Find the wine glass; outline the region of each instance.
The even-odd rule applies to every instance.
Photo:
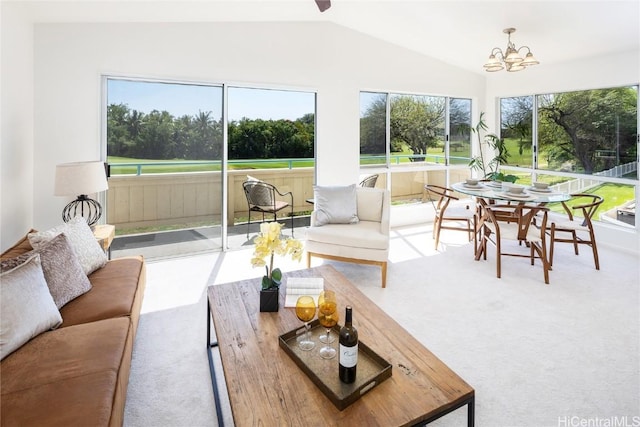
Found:
[[[305,331],[304,336],[298,343],[300,349],[307,351],[312,350],[315,346],[315,342],[311,340],[309,332],[309,322],[315,317],[316,307],[314,298],[307,295],[298,297],[296,304],[296,315],[298,319],[305,323]]]
[[[326,328],[326,334],[320,335],[319,340],[325,344],[320,350],[320,354],[321,358],[330,359],[336,356],[336,351],[330,344],[336,340],[330,333],[332,327],[336,325],[338,321],[338,317],[336,296],[333,291],[326,290],[321,292],[318,301],[318,315],[319,323]]]

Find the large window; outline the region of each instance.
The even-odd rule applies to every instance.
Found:
[[[242,185],[248,175],[275,185],[280,191],[293,193],[295,216],[311,210],[306,200],[313,196],[315,128],[315,92],[238,87],[217,85],[165,82],[105,77],[105,147],[111,172],[110,187],[107,193],[107,220],[115,225],[118,237],[112,248],[124,256],[127,248],[151,258],[227,248],[239,247],[247,242],[248,207]],[[255,235],[256,228],[252,223],[251,232]],[[223,95],[227,92],[226,110]],[[254,214],[253,222],[260,216]]]
[[[119,256],[142,253],[147,259],[222,249],[222,182],[220,174],[224,143],[222,115],[223,107],[223,86],[106,78],[106,153],[111,172],[107,197],[107,221],[115,226],[118,237],[111,247]]]
[[[470,162],[471,150],[471,99],[464,99],[412,94],[403,94],[360,92],[360,162],[363,174],[369,173],[373,170],[385,172],[377,185],[385,187],[390,179],[392,201],[400,203],[420,201],[424,198],[424,184],[435,180],[442,185],[446,184],[447,174],[442,174],[442,168],[447,168],[451,165],[457,165],[468,173],[466,166]]]
[[[508,165],[527,167],[532,167],[534,158],[533,157],[532,135],[533,123],[533,96],[505,98],[500,100],[500,113],[501,123],[500,136],[504,138],[508,156],[507,159]]]
[[[605,200],[597,215],[598,219],[620,225],[635,225],[635,188],[638,184],[638,133],[638,86],[623,87],[537,95],[501,99],[500,104],[501,131],[508,153],[506,169],[520,177],[518,182],[527,183],[534,179],[548,182],[559,191],[574,193],[586,192],[601,195]]]
[[[264,168],[280,167],[283,159],[296,160],[294,165],[312,167],[314,160],[315,125],[315,93],[305,92],[238,87],[229,87],[228,92],[229,159],[231,168],[237,168],[235,160],[248,159],[271,159],[271,163],[263,162]]]
[[[611,171],[618,167],[629,164],[633,165],[633,171],[611,172],[613,176],[625,177],[637,179],[636,167],[637,151],[637,87],[627,87],[538,95],[538,144],[540,152],[539,161],[539,168],[557,171],[561,170],[587,174],[596,174]]]

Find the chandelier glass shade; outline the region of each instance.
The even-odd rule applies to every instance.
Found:
[[[529,66],[539,64],[539,62],[533,55],[529,47],[525,46],[518,48],[514,45],[510,38],[511,34],[517,30],[514,28],[507,28],[502,31],[508,35],[508,43],[506,48],[504,51],[498,47],[494,47],[491,52],[488,60],[484,65],[485,70],[489,72],[495,72],[505,69],[509,72],[514,72],[524,70]],[[519,52],[526,49],[527,53],[523,58]]]

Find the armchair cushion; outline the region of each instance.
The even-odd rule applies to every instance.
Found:
[[[314,186],[314,201],[315,221],[314,226],[322,226],[328,224],[354,224],[359,222],[358,212],[357,214],[358,205],[356,197],[356,184],[346,186]]]
[[[360,221],[357,226],[347,224],[331,224],[321,227],[310,227],[307,231],[307,239],[320,243],[339,246],[344,246],[352,248],[362,248],[380,250],[384,250],[388,249],[389,243],[389,236],[381,231],[380,223],[371,221]]]
[[[357,215],[360,221],[372,221],[381,222],[383,202],[384,192],[376,191],[359,191],[357,197]]]

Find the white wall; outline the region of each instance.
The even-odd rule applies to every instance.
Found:
[[[356,182],[359,172],[359,91],[365,89],[420,92],[483,99],[484,77],[464,71],[330,23],[277,23],[123,24],[35,24],[35,187],[34,225],[40,229],[59,223],[60,212],[68,200],[53,196],[53,178],[56,163],[100,158],[101,74],[137,76],[217,83],[224,82],[317,90],[318,110],[317,145],[318,183],[325,184]]]
[[[0,71],[1,114],[0,125],[0,242],[2,249],[8,248],[27,232],[33,225],[33,190],[34,186],[33,141],[33,34],[32,27],[24,17],[21,9],[1,1],[0,6],[0,49],[2,56]]]

